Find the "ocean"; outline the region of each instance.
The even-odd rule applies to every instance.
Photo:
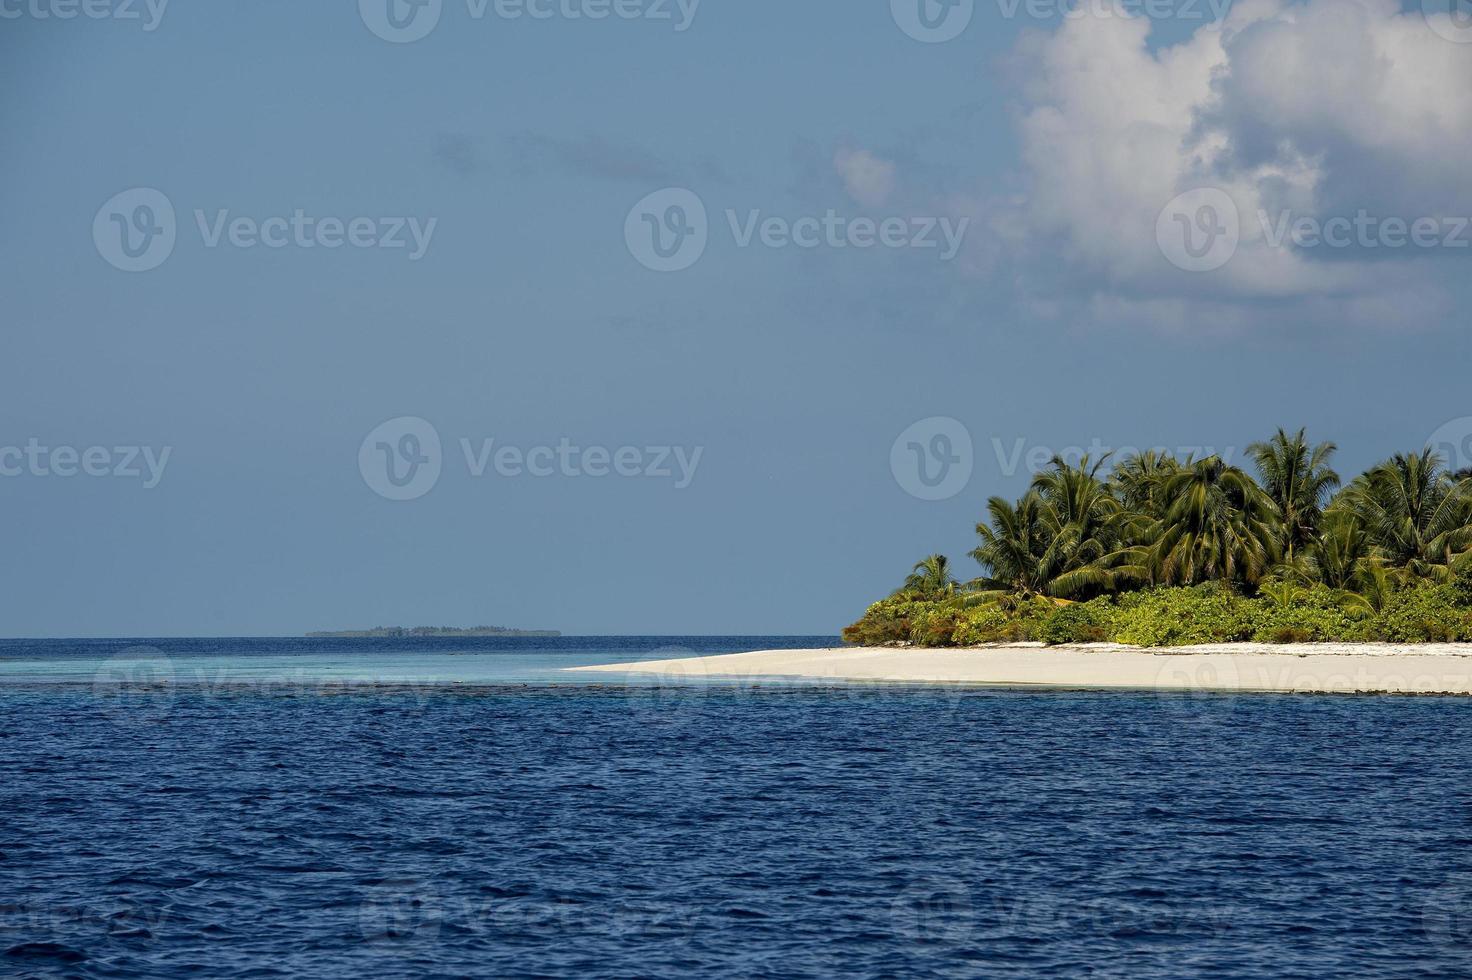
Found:
[[[1472,972],[1472,703],[1454,698],[1217,695],[653,681],[561,673],[561,666],[833,643],[834,637],[647,637],[549,639],[0,641],[0,975],[107,977],[1033,976],[1446,977]]]

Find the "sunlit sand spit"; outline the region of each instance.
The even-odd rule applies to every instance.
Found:
[[[1108,644],[1058,647],[1020,644],[967,649],[857,648],[762,651],[736,654],[570,668],[574,670],[628,675],[648,682],[652,675],[672,683],[718,680],[774,678],[840,682],[945,683],[1085,689],[1139,689],[1231,692],[1472,694],[1472,644],[1317,644],[1293,645],[1239,644],[1160,649],[1147,649]]]

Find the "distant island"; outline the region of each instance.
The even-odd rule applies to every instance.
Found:
[[[443,627],[416,627],[412,628],[380,626],[365,630],[319,631],[306,634],[308,638],[408,638],[441,637],[528,637],[554,638],[562,636],[559,630],[525,630],[494,626],[478,626],[467,628]]]

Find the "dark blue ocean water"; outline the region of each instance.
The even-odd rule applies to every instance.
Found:
[[[0,688],[0,974],[27,976],[763,976],[1446,977],[1472,972],[1472,702],[1456,699],[1173,695],[766,685],[663,687],[517,681],[460,686],[314,687],[302,678],[345,655],[439,658],[447,641],[390,651],[267,641],[174,641],[152,644],[153,672],[172,671],[175,684],[116,685],[109,657],[132,644],[40,650],[0,646],[9,673]],[[470,659],[524,658],[502,673],[529,678],[564,662],[673,646],[704,651],[795,644],[791,638],[573,641],[509,650],[455,648]],[[293,683],[178,685],[190,657],[247,660],[298,655]],[[100,664],[101,684],[55,664]]]

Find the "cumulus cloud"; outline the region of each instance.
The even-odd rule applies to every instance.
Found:
[[[1019,278],[1056,309],[1059,284],[1071,289],[1077,305],[1098,316],[1143,319],[1157,324],[1227,329],[1264,319],[1264,311],[1369,323],[1437,315],[1447,308],[1444,284],[1466,266],[1446,261],[1448,250],[1408,247],[1375,249],[1306,247],[1281,238],[1285,216],[1322,222],[1365,212],[1379,221],[1472,214],[1472,99],[1472,46],[1451,43],[1393,0],[1239,0],[1223,24],[1203,27],[1183,43],[1152,49],[1148,19],[1072,17],[1026,52],[1031,92],[1019,125],[1029,189],[1023,201],[999,210],[991,224],[1019,261]],[[1179,195],[1205,186],[1225,192],[1240,218],[1240,239],[1229,261],[1211,271],[1183,271],[1164,254],[1158,226],[1164,208]],[[1201,214],[1203,228],[1217,217],[1214,211]]]
[[[896,171],[895,163],[880,158],[866,150],[841,148],[836,152],[833,163],[835,170],[842,180],[846,191],[854,200],[865,207],[875,208],[886,204],[894,188]]]

